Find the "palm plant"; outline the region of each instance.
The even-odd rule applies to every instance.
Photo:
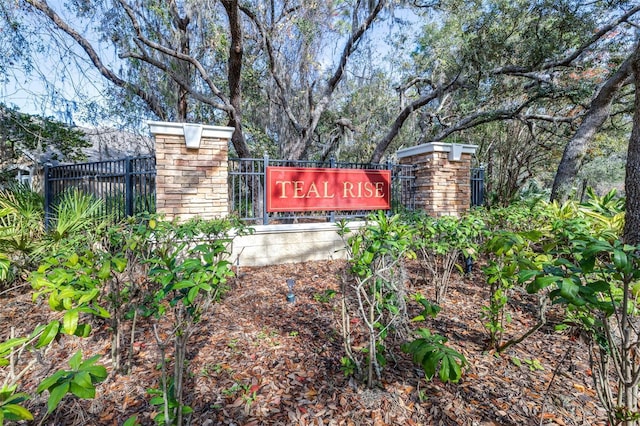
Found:
[[[108,222],[107,217],[104,213],[104,202],[100,199],[76,189],[64,192],[54,210],[54,220],[51,227],[45,235],[43,242],[36,252],[41,253],[61,250],[65,247],[74,247],[82,242],[86,243],[92,241],[91,236],[104,229]]]
[[[8,281],[33,261],[33,254],[44,233],[43,219],[44,215],[44,208],[43,197],[30,189],[27,185],[16,183],[0,189],[0,281]]]

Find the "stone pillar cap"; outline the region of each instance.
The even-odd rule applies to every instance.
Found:
[[[185,136],[185,128],[187,133],[193,132],[195,127],[200,127],[201,131],[200,136],[203,138],[213,138],[230,139],[235,129],[231,127],[206,125],[194,123],[161,122],[158,121],[148,121],[147,123],[150,128],[150,133],[153,135],[159,135]]]
[[[427,143],[402,149],[397,151],[396,155],[398,159],[434,152],[444,152],[449,153],[449,159],[452,161],[459,161],[462,154],[475,154],[478,147],[477,145],[436,142]]]

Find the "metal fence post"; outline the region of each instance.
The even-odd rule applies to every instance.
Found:
[[[390,208],[386,214],[389,218],[395,210],[393,205],[395,196],[394,192],[398,192],[397,189],[394,191],[394,186],[397,186],[397,182],[394,181],[399,181],[398,177],[394,173],[394,164],[387,158],[386,165],[386,170],[390,170],[391,178],[390,186],[389,190],[391,191],[390,198]]]
[[[134,199],[133,188],[133,181],[132,176],[133,172],[132,163],[132,158],[128,156],[125,159],[125,216],[133,216],[134,212],[133,203]]]
[[[46,230],[50,229],[51,212],[52,196],[51,191],[52,193],[51,180],[49,179],[50,167],[48,164],[45,164],[44,169],[44,225]]]
[[[268,197],[267,190],[268,192],[267,183],[267,168],[269,164],[269,159],[268,154],[265,153],[263,163],[263,202],[263,225],[268,225],[269,221],[269,216],[267,210],[267,195]]]
[[[331,223],[335,223],[335,210],[330,211],[329,220]],[[331,156],[330,159],[330,168],[335,168],[336,166],[336,161],[335,157]]]

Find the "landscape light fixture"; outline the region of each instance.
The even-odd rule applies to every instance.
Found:
[[[200,147],[201,140],[203,127],[201,124],[197,124],[183,123],[183,129],[186,147],[190,149],[196,149]]]
[[[292,303],[296,302],[295,301],[295,295],[293,292],[293,288],[295,283],[295,279],[287,279],[287,281],[286,281],[289,291],[286,296],[287,302]]]

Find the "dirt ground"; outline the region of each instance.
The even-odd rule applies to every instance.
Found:
[[[367,389],[350,377],[344,377],[339,361],[344,354],[341,341],[339,299],[325,298],[326,290],[338,290],[343,261],[327,261],[242,269],[223,301],[204,317],[198,332],[191,341],[188,355],[187,402],[194,410],[190,422],[197,425],[605,425],[605,417],[598,404],[589,372],[585,345],[568,332],[557,332],[551,323],[520,344],[499,355],[485,351],[487,334],[482,324],[480,307],[485,305],[488,293],[483,275],[477,269],[469,276],[454,275],[447,298],[438,317],[416,325],[430,328],[448,338],[450,346],[463,353],[470,364],[458,384],[426,383],[423,372],[396,346],[391,349],[394,356],[384,370],[382,383],[376,389]],[[57,411],[45,418],[47,394],[38,396],[26,403],[36,417],[35,425],[120,425],[131,415],[137,415],[141,424],[151,424],[157,408],[150,405],[147,390],[158,386],[160,374],[158,353],[149,323],[140,322],[135,340],[132,372],[127,375],[112,374],[100,384],[94,401],[66,397]],[[68,358],[81,346],[85,355],[104,354],[100,362],[109,368],[110,341],[107,325],[103,324],[86,340],[67,338],[54,345],[47,354],[21,382],[21,391],[34,394],[39,379],[66,365]],[[8,338],[13,327],[15,335],[32,330],[38,323],[44,323],[54,316],[43,301],[33,304],[29,292],[11,292],[0,297],[0,339]],[[516,294],[509,307],[513,318],[506,337],[516,336],[534,323],[535,300],[525,294]],[[410,289],[431,296],[433,291],[426,279],[410,269]],[[286,279],[295,278],[296,303],[288,303]]]

